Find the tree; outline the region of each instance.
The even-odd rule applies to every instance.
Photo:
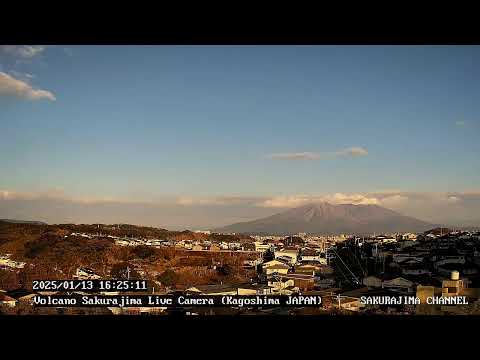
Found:
[[[180,276],[174,271],[170,269],[167,269],[167,270],[163,272],[156,277],[156,279],[166,286],[172,286],[178,283],[179,282]]]
[[[121,262],[123,263],[118,263],[113,265],[110,271],[110,274],[113,278],[118,279],[141,279],[141,277],[128,262]]]
[[[144,259],[148,258],[155,254],[155,250],[150,247],[146,246],[136,246],[132,251],[133,254],[137,257]]]
[[[217,267],[217,271],[220,275],[224,276],[228,276],[232,274],[233,274],[234,270],[232,266],[229,264],[224,264],[224,265]]]

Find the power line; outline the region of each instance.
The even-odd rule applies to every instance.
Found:
[[[342,263],[345,267],[348,270],[355,280],[357,284],[360,284],[360,282],[358,278],[355,275],[345,263],[342,259],[338,254],[335,249],[332,248],[331,250],[332,250]]]

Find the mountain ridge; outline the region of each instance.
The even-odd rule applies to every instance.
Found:
[[[250,221],[236,223],[215,229],[215,231],[224,232],[276,234],[282,235],[302,232],[318,234],[367,234],[387,232],[401,232],[405,231],[420,232],[430,229],[436,225],[415,218],[403,215],[395,211],[373,204],[364,205],[344,204],[335,205],[327,202],[311,203],[284,211],[270,216]]]
[[[0,219],[0,222],[14,223],[19,224],[25,224],[42,225],[47,225],[47,223],[40,221],[26,220],[8,219]]]

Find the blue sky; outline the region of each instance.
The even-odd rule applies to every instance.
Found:
[[[284,197],[302,195],[368,193],[391,190],[398,192],[470,193],[478,191],[480,180],[479,104],[480,86],[480,48],[476,46],[118,46],[69,46],[37,47],[37,51],[21,52],[21,47],[0,47],[0,126],[0,190],[18,193],[59,191],[72,198],[142,200],[165,197],[211,198],[225,196],[248,197]],[[21,81],[32,89],[48,91],[52,96],[41,94],[31,95],[14,81]],[[353,148],[365,150],[361,155],[347,151]],[[315,153],[313,159],[302,153]]]

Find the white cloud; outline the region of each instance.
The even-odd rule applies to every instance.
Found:
[[[368,155],[368,151],[361,147],[352,147],[333,152],[320,153],[312,152],[305,152],[283,153],[274,153],[267,156],[269,159],[282,160],[315,160],[330,159],[342,157],[359,157]]]
[[[186,206],[199,205],[203,205],[215,203],[214,200],[215,199],[198,199],[191,197],[179,197],[176,202],[179,205]]]
[[[260,197],[236,196],[221,196],[205,198],[183,196],[179,197],[175,200],[175,204],[185,206],[214,205],[250,205],[255,204],[259,201],[265,199]]]
[[[382,206],[391,207],[396,207],[404,204],[410,199],[406,196],[397,194],[396,195],[388,196],[378,201],[381,202]]]
[[[298,153],[277,153],[271,154],[268,156],[270,159],[291,160],[317,160],[321,158],[322,157],[320,154],[311,152],[300,152]]]
[[[47,199],[45,198],[52,199],[67,199],[63,189],[58,188],[56,189],[51,189],[47,191],[37,191],[39,192],[34,191],[24,192],[5,190],[0,190],[0,199],[5,200],[28,200]]]
[[[313,201],[312,198],[307,196],[280,196],[278,197],[274,197],[263,201],[258,203],[257,206],[271,208],[291,208],[301,206]]]
[[[39,45],[20,45],[22,46],[14,45],[0,45],[0,51],[2,52],[21,59],[30,59],[40,54],[45,50],[45,46]]]
[[[336,152],[335,154],[336,156],[345,157],[357,157],[364,156],[368,155],[368,151],[365,149],[361,147],[352,147]]]
[[[333,204],[353,204],[358,205],[379,204],[379,200],[373,197],[366,196],[361,194],[352,194],[334,193],[336,194],[321,195],[317,196],[307,195],[279,196],[265,199],[257,203],[256,206],[274,208],[289,208],[298,207],[309,203],[326,202]]]
[[[323,196],[323,200],[334,204],[349,204],[362,205],[377,204],[380,202],[377,198],[364,195],[360,194],[352,194],[336,193],[332,195]]]
[[[186,196],[172,197],[174,196],[144,199],[128,197],[72,197],[67,195],[61,187],[44,191],[21,192],[9,190],[0,190],[0,199],[7,200],[25,200],[48,199],[65,200],[84,203],[102,203],[106,202],[132,204],[164,204],[190,206],[227,206],[234,205],[279,208],[285,208],[301,206],[313,202],[328,202],[332,204],[355,204],[359,205],[376,204],[388,207],[399,207],[416,202],[422,202],[440,205],[445,204],[457,204],[467,201],[480,201],[480,192],[435,193],[431,192],[387,192],[343,193],[339,192],[330,194],[312,195],[300,194],[296,195],[266,196],[222,196],[202,197]]]
[[[34,89],[30,84],[25,81],[19,80],[4,72],[0,72],[0,96],[14,96],[30,100],[34,100],[47,99],[53,101],[57,100],[55,96],[52,92],[46,90],[40,89]]]
[[[140,200],[139,196],[111,197],[74,197],[67,195],[61,188],[45,191],[31,191],[21,192],[10,189],[0,189],[0,218],[43,219],[48,222],[70,221],[75,218],[77,222],[125,222],[141,224],[166,225],[176,224],[177,227],[205,226],[209,224],[224,225],[240,221],[252,220],[277,213],[286,209],[323,201],[333,204],[359,204],[364,205],[373,204],[385,207],[406,215],[411,216],[437,224],[470,225],[480,225],[480,192],[475,190],[467,192],[429,192],[387,191],[355,193],[307,194],[272,196],[236,196],[196,197],[187,195],[178,197],[170,196],[154,197],[150,196]]]

